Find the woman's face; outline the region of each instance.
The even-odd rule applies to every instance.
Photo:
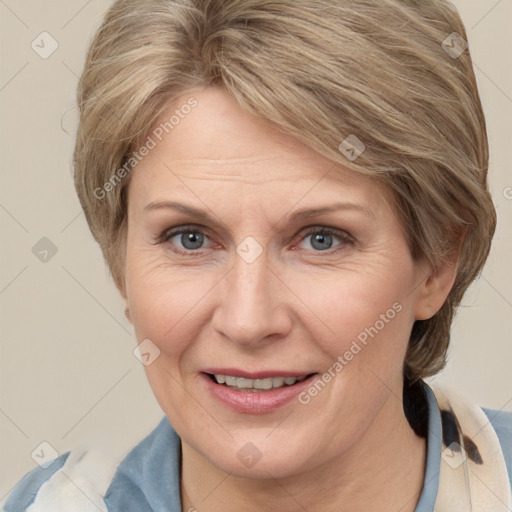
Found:
[[[427,272],[415,266],[388,194],[371,180],[343,168],[242,110],[225,92],[215,87],[185,95],[161,117],[165,123],[177,109],[182,113],[170,132],[158,141],[132,172],[128,198],[128,228],[124,294],[139,344],[142,340],[147,376],[156,398],[183,442],[219,468],[234,475],[258,477],[294,475],[311,469],[350,452],[364,435],[383,435],[402,419],[402,365],[412,324],[426,310],[420,284]],[[229,379],[229,383],[262,387],[283,384],[281,388],[260,391],[240,390],[213,382],[210,373],[260,378],[259,382]],[[311,376],[291,386],[278,377]],[[191,96],[197,100],[196,107],[181,109]],[[200,216],[184,209],[202,211]]]

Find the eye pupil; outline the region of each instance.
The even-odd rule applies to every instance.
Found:
[[[181,238],[181,242],[186,249],[197,249],[202,245],[204,237],[201,233],[193,232],[189,232],[187,233],[183,233]],[[190,245],[187,244],[192,244]]]
[[[323,250],[329,249],[332,244],[332,235],[326,234],[318,233],[314,235],[313,236],[312,246],[316,249]],[[319,245],[315,246],[316,243],[319,243]]]

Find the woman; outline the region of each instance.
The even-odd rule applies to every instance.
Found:
[[[484,118],[462,21],[446,1],[223,0],[165,1],[119,0],[112,6],[91,45],[77,95],[81,114],[74,158],[76,188],[92,233],[100,245],[136,333],[139,356],[165,417],[153,432],[121,460],[106,460],[95,450],[61,455],[50,467],[31,471],[13,491],[4,510],[227,511],[231,510],[384,511],[511,511],[512,415],[481,409],[423,381],[444,368],[453,316],[467,288],[484,267],[497,219],[487,185],[488,150]]]

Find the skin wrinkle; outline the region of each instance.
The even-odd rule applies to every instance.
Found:
[[[431,316],[444,303],[455,274],[444,267],[427,279],[429,269],[413,261],[387,192],[370,179],[339,168],[324,176],[332,163],[297,141],[273,131],[240,108],[231,98],[215,87],[196,94],[199,106],[135,168],[128,190],[128,231],[124,289],[120,290],[127,304],[138,341],[148,338],[160,349],[160,355],[145,371],[156,398],[183,442],[182,488],[188,492],[182,510],[251,510],[367,511],[379,502],[379,511],[414,511],[424,479],[425,441],[415,435],[404,416],[402,404],[402,366],[413,320]],[[403,306],[401,310],[307,406],[294,401],[272,414],[250,415],[232,412],[207,395],[197,374],[205,366],[231,366],[249,370],[282,369],[323,373],[359,334],[397,301]],[[148,203],[162,200],[177,201],[212,210],[233,233],[230,237],[225,228],[205,230],[220,245],[198,257],[176,255],[168,244],[155,244],[155,236],[172,227],[195,224],[193,218],[172,212],[143,212]],[[349,232],[357,242],[331,254],[316,251],[302,238],[303,226],[328,226]],[[368,205],[376,217],[374,221],[359,213],[342,211],[312,218],[291,227],[281,221],[288,213],[306,207],[321,207],[342,200]],[[234,250],[248,236],[254,237],[265,251],[249,265]],[[245,467],[236,455],[250,441],[264,454],[252,468]],[[189,163],[225,152],[207,171]],[[248,178],[258,176],[256,188]]]
[[[213,83],[223,86],[238,103],[269,124],[260,124],[269,140],[263,155],[281,140],[271,135],[271,122],[328,158],[344,164],[339,144],[350,134],[357,136],[367,149],[355,162],[345,162],[352,170],[374,176],[396,191],[400,215],[412,253],[434,265],[455,247],[460,234],[464,234],[457,279],[441,310],[413,332],[413,343],[407,355],[407,373],[413,380],[435,375],[445,366],[452,322],[465,291],[479,275],[488,256],[497,217],[487,183],[489,154],[485,120],[469,48],[455,60],[439,44],[453,31],[467,41],[467,32],[460,17],[447,2],[366,2],[362,11],[360,2],[317,2],[300,4],[280,3],[278,9],[258,1],[250,8],[245,0],[201,4],[189,9],[180,2],[169,3],[166,8],[151,0],[126,3],[120,0],[112,6],[90,44],[77,93],[80,119],[73,158],[76,189],[92,234],[99,243],[113,279],[123,287],[127,213],[125,197],[132,167],[142,153],[126,161],[132,150],[157,143],[161,132],[170,133],[194,112],[198,98],[188,95],[155,134],[146,130],[161,113],[185,91],[192,95]],[[187,157],[225,158],[255,156],[246,143],[246,153],[234,156],[232,148],[214,148]],[[232,123],[226,133],[229,142],[235,134],[237,142],[251,140],[250,134],[236,133]],[[228,109],[218,109],[219,120],[230,123]],[[212,141],[216,139],[215,128],[200,126]],[[284,139],[279,149],[297,151],[292,142]],[[430,70],[426,81],[421,78],[424,69]]]

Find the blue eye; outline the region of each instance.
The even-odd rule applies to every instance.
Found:
[[[175,246],[177,242],[172,242],[172,238],[178,237],[179,242],[185,250],[176,250],[177,253],[189,255],[194,252],[197,252],[197,249],[202,249],[204,241],[208,238],[200,229],[185,226],[164,233],[162,237],[163,238],[162,242],[168,242]]]
[[[353,245],[353,239],[348,234],[341,231],[326,228],[314,227],[308,230],[302,240],[310,240],[311,247],[314,249],[314,252],[328,251],[332,248],[334,239],[338,239],[341,243],[337,245],[342,245],[346,244]]]
[[[309,239],[310,237],[312,247],[319,250],[326,250],[331,248],[333,243],[333,235],[329,233],[320,232],[322,233],[317,233],[312,235],[308,235]]]
[[[192,250],[200,248],[204,241],[204,236],[202,233],[189,231],[190,232],[181,233],[180,243],[188,250]]]
[[[183,226],[177,228],[164,231],[158,239],[158,243],[162,244],[166,243],[170,245],[173,251],[181,255],[196,257],[204,255],[202,249],[206,249],[209,247],[204,245],[206,241],[210,241],[210,239],[201,228],[193,226]],[[319,226],[313,226],[300,236],[300,244],[309,239],[311,248],[306,247],[306,250],[310,250],[316,253],[325,252],[332,253],[348,245],[354,245],[354,240],[347,232]],[[339,242],[333,249],[333,247],[336,238]]]

